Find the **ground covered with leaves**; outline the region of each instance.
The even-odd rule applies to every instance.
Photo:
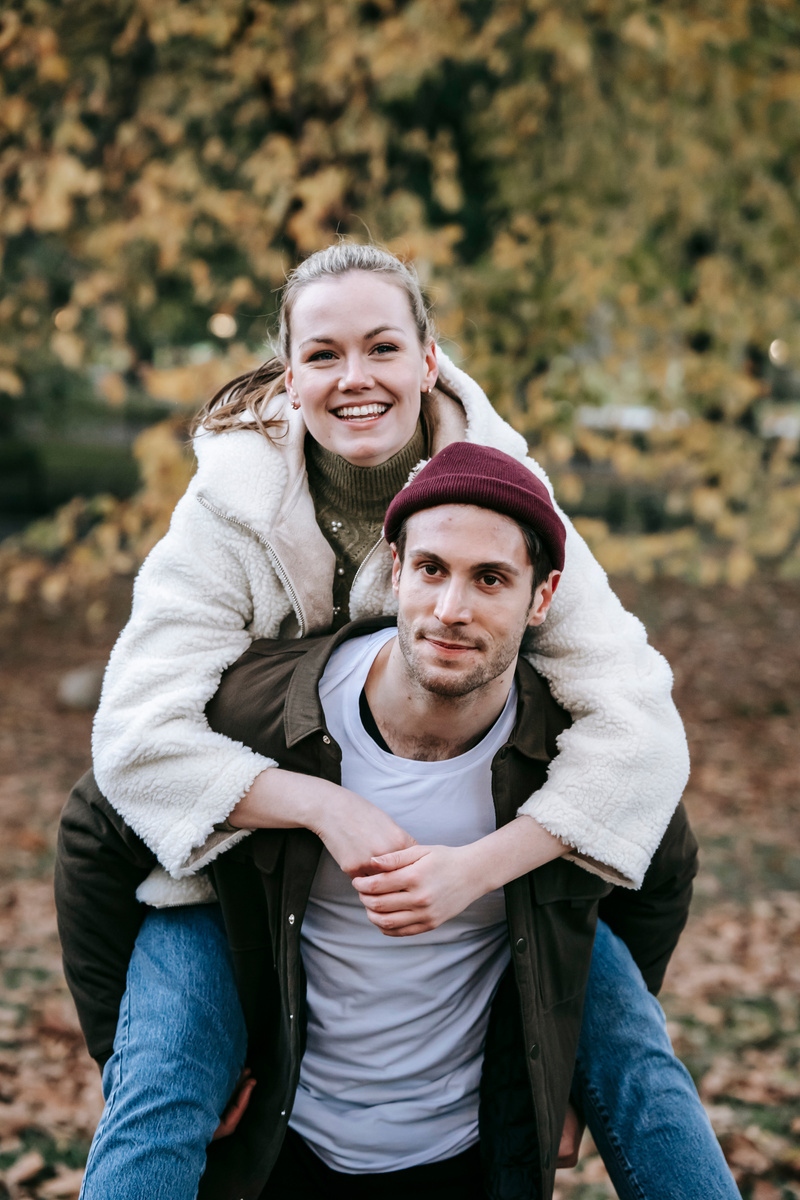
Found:
[[[800,1199],[800,737],[800,589],[795,585],[749,585],[744,591],[698,590],[671,583],[643,586],[622,581],[618,588],[626,604],[640,615],[675,670],[677,699],[687,727],[694,766],[686,800],[704,852],[691,919],[672,963],[662,997],[676,1047],[695,1078],[743,1194],[753,1200]],[[0,776],[3,853],[0,869],[0,944],[2,948],[2,989],[0,993],[0,1197],[77,1197],[84,1159],[101,1106],[98,1073],[87,1056],[61,972],[51,885],[57,817],[67,789],[88,765],[91,714],[58,708],[58,679],[71,668],[105,660],[128,601],[123,590],[89,636],[84,622],[37,619],[25,628],[0,624],[3,682],[0,691]],[[596,1200],[615,1195],[587,1139],[578,1168],[557,1175],[558,1200]]]

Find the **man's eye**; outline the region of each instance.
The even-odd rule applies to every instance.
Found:
[[[434,576],[439,573],[439,569],[436,565],[432,564],[424,564],[422,568],[426,575],[430,576]]]
[[[492,574],[488,574],[483,576],[483,582],[488,586],[493,587],[500,584],[502,582],[498,576]]]

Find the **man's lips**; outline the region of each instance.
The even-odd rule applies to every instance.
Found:
[[[480,648],[474,644],[457,641],[455,642],[434,637],[430,635],[423,635],[423,639],[436,648],[439,652],[457,654],[477,650]]]
[[[331,410],[332,414],[338,419],[346,421],[357,421],[377,419],[390,409],[391,405],[379,402],[369,402],[367,403],[351,403]]]

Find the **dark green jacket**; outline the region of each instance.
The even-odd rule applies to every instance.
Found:
[[[481,1086],[480,1129],[486,1187],[491,1200],[546,1200],[552,1193],[556,1156],[568,1100],[598,911],[628,944],[651,990],[656,990],[686,919],[696,864],[696,844],[680,806],[638,892],[617,888],[561,859],[505,886],[512,963],[492,1005]],[[300,930],[322,843],[308,831],[262,830],[227,852],[210,868],[230,939],[249,1036],[249,1062],[259,1083],[236,1135],[211,1144],[200,1200],[258,1200],[282,1143],[297,1083],[305,1038],[305,980],[300,950]],[[152,866],[153,858],[99,794],[91,777],[84,777],[69,799],[62,823],[57,871],[57,898],[66,972],[92,1053],[101,1060],[109,1054],[129,951],[141,918],[125,899]],[[212,727],[279,761],[283,767],[340,782],[340,751],[326,730],[317,683],[331,652],[343,640],[387,625],[382,618],[354,623],[330,638],[258,642],[227,672],[207,713]],[[540,678],[522,658],[517,669],[519,700],[516,728],[492,761],[492,788],[498,826],[514,818],[519,806],[542,785],[560,733],[570,721]]]

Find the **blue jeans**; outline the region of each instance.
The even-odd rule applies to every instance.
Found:
[[[620,1200],[737,1200],[740,1195],[688,1071],[675,1055],[667,1033],[665,1016],[659,1002],[649,993],[626,945],[599,921],[593,952],[573,1085],[573,1096],[581,1109]]]
[[[182,1200],[195,1197],[206,1159],[206,1150],[244,1064],[247,1036],[233,975],[233,965],[218,905],[152,910],[143,922],[131,959],[112,1054],[103,1071],[104,1109],[89,1155],[79,1200]]]
[[[130,964],[114,1049],[102,1075],[106,1104],[89,1156],[80,1200],[194,1200],[205,1164],[206,1149],[245,1061],[246,1035],[219,909],[214,905],[151,912],[145,919]],[[735,1200],[739,1195],[688,1073],[672,1052],[662,1010],[648,991],[625,945],[600,922],[593,955],[573,1090],[621,1200]]]

